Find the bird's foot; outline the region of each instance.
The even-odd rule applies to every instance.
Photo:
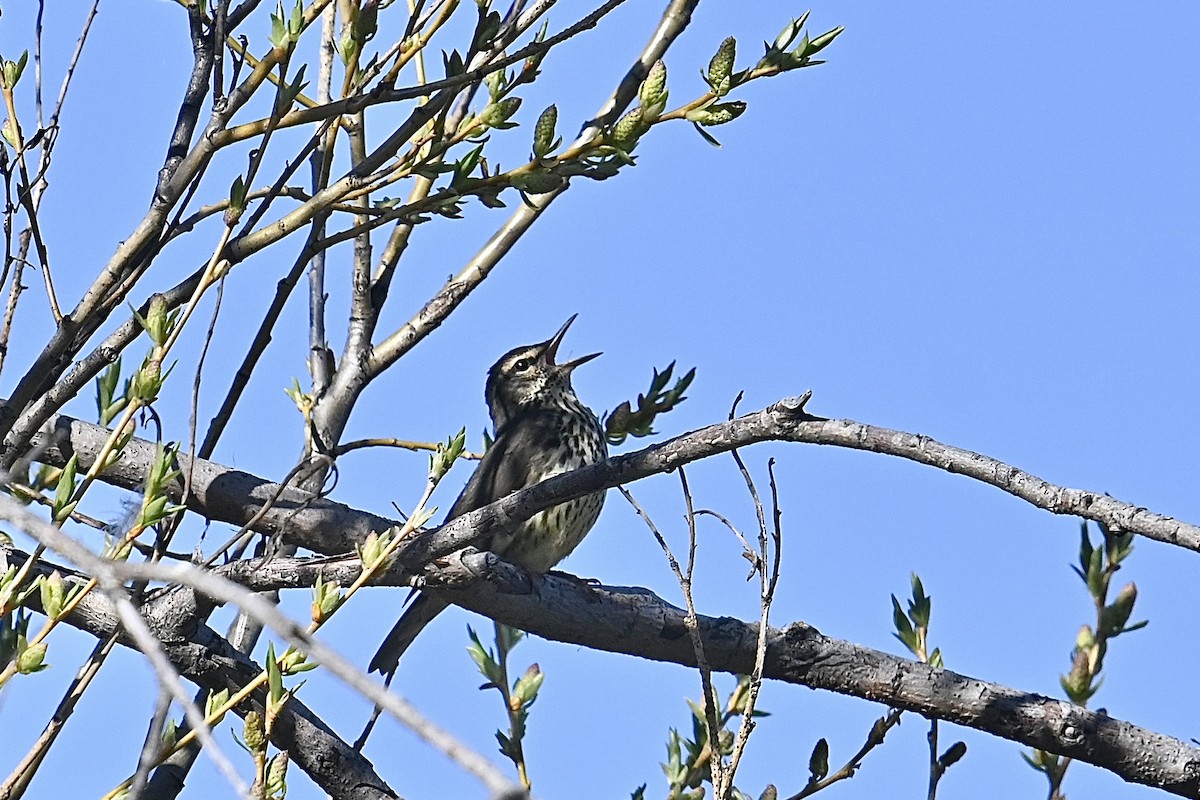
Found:
[[[597,589],[603,586],[602,582],[598,578],[582,577],[573,574],[556,570],[550,570],[547,574],[567,581],[573,583],[590,595],[594,596],[598,595]]]

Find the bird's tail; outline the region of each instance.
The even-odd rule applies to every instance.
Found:
[[[446,602],[422,592],[394,625],[371,661],[369,669],[387,675],[394,673],[397,668],[399,659],[427,624],[449,605]]]

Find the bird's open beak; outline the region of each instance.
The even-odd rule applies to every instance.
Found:
[[[567,331],[576,318],[577,314],[570,317],[560,328],[552,338],[546,342],[543,353],[549,364],[554,364],[559,346]],[[565,364],[560,365],[563,370],[572,370],[576,367],[601,355],[601,353],[593,353],[573,360]]]
[[[603,354],[600,352],[594,353],[577,358],[565,364],[561,365],[561,369],[569,371],[572,370],[582,364],[592,360]]]

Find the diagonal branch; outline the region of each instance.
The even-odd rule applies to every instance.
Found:
[[[948,721],[1100,766],[1128,781],[1156,787],[1187,798],[1200,794],[1199,747],[1066,702],[957,674],[827,636],[800,621],[781,629],[768,629],[764,678],[845,694]],[[642,588],[589,586],[575,578],[552,573],[534,578],[490,553],[468,552],[456,555],[427,580],[426,587],[451,602],[551,640],[693,667],[696,654],[687,634],[686,613]],[[235,564],[221,570],[256,591],[302,585],[321,573],[326,581],[357,574],[361,568],[355,556],[333,562],[327,559],[276,559]],[[755,665],[760,626],[730,618],[696,617],[708,661],[715,670],[746,675]],[[168,651],[184,675],[196,680],[183,654],[196,646],[210,649],[205,661],[247,661],[211,630],[201,625],[188,642],[170,644]],[[104,636],[115,615],[105,598],[90,598],[68,622]],[[159,622],[191,590],[176,590],[156,599],[146,617]],[[157,565],[128,565],[136,570],[160,570]],[[287,708],[308,710],[294,699]]]
[[[743,446],[769,440],[834,446],[892,455],[969,477],[996,487],[1051,513],[1083,517],[1119,530],[1200,552],[1200,527],[1097,492],[1060,486],[993,458],[939,442],[927,436],[887,429],[849,420],[832,420],[812,416],[803,409],[807,396],[782,400],[761,410],[700,429],[607,461],[554,477],[413,538],[400,549],[399,562],[414,569],[564,501],[605,488],[622,485]],[[284,533],[299,546],[330,555],[348,552],[369,533],[391,527],[398,522],[291,489],[283,491],[275,508],[262,515],[254,529],[264,533]],[[241,525],[249,521],[279,488],[266,480],[214,462],[196,458],[189,508],[211,519]],[[55,436],[39,438],[40,461],[62,467],[70,453],[78,453],[81,466],[87,467],[109,433],[105,429],[60,415],[53,420]],[[100,480],[129,489],[140,488],[154,452],[154,444],[134,438],[117,464],[103,472]],[[180,467],[187,471],[190,461],[180,454]]]

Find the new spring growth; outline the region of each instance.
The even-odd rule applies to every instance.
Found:
[[[484,79],[484,84],[488,91],[490,99],[494,102],[500,98],[504,89],[508,86],[509,82],[506,70],[502,69],[497,69],[487,74]]]
[[[521,104],[521,99],[517,97],[510,97],[499,101],[491,103],[479,114],[478,121],[486,128],[506,129],[516,127],[516,123],[507,122],[516,112]]]
[[[184,506],[171,503],[168,492],[171,484],[181,476],[181,471],[175,468],[177,451],[177,446],[173,444],[164,445],[160,443],[156,447],[155,455],[147,475],[143,498],[136,524],[137,528],[144,529],[157,524],[184,510]]]
[[[667,71],[663,60],[658,60],[651,67],[639,89],[639,101],[643,111],[644,122],[651,123],[659,117],[665,108],[669,92],[666,88]]]
[[[465,428],[461,428],[458,433],[448,439],[445,443],[438,443],[436,452],[430,455],[429,479],[435,483],[439,482],[463,453],[465,444]]]
[[[169,752],[174,749],[179,737],[179,733],[177,723],[171,718],[164,726],[161,738],[162,746],[165,752]]]
[[[238,175],[231,184],[228,205],[223,215],[223,223],[229,228],[236,226],[245,210],[247,201],[247,187],[243,176]]]
[[[313,597],[310,609],[310,615],[313,622],[320,624],[326,620],[341,603],[342,595],[340,586],[335,583],[326,583],[319,575],[313,587]]]
[[[230,690],[226,688],[219,691],[210,693],[207,698],[205,706],[205,715],[212,727],[219,725],[227,712],[224,708],[230,697]]]
[[[156,295],[152,300],[144,318],[136,309],[132,309],[136,319],[151,340],[152,346],[139,369],[133,376],[126,392],[131,399],[135,398],[144,405],[152,403],[157,397],[171,370],[162,373],[162,361],[165,356],[165,346],[174,331],[182,309],[168,310],[165,299],[160,295]]]
[[[3,88],[8,91],[14,90],[22,74],[28,59],[28,52],[26,49],[16,62],[12,61],[0,59],[2,63],[2,70],[0,70],[0,78],[3,82]]]
[[[640,106],[625,114],[614,127],[611,142],[617,148],[627,153],[633,149],[644,130],[644,110]]]
[[[308,84],[304,79],[306,66],[302,64],[293,79],[279,85],[276,97],[275,113],[281,116],[289,110],[295,100]]]
[[[73,454],[59,475],[52,506],[54,523],[59,526],[66,520],[76,507],[77,501],[72,502],[77,485],[76,477],[78,465],[78,454]]]
[[[36,581],[28,585],[18,585],[18,568],[10,565],[0,578],[0,623],[2,623],[13,610],[21,606],[24,602],[33,592],[38,590],[38,582]]]
[[[839,26],[811,40],[803,50],[803,54],[806,58],[819,52],[829,45],[834,39],[844,31],[844,26]]]
[[[269,643],[266,661],[266,669],[268,680],[268,694],[264,709],[263,728],[265,736],[269,737],[272,730],[274,722],[286,699],[287,693],[283,686],[282,680],[284,671],[280,662],[275,655],[273,643]]]
[[[728,93],[733,86],[732,77],[733,68],[736,55],[736,41],[734,37],[730,36],[723,41],[710,61],[705,79],[713,92],[717,97],[721,97]]]
[[[667,413],[686,399],[684,393],[695,377],[695,367],[676,381],[674,387],[668,390],[667,385],[671,380],[676,362],[672,362],[662,371],[654,370],[648,393],[638,395],[636,412],[628,401],[623,402],[604,418],[606,436],[610,444],[622,444],[628,436],[642,437],[654,434],[653,422],[659,414]]]
[[[512,185],[526,193],[535,194],[544,194],[556,190],[562,186],[566,179],[559,175],[547,169],[539,169],[512,177]]]
[[[120,413],[126,405],[130,387],[129,381],[126,381],[124,392],[117,396],[117,387],[120,381],[121,373],[121,356],[96,379],[98,421],[101,426],[107,427]]]
[[[925,594],[922,583],[914,572],[911,576],[912,595],[907,605],[908,609],[906,614],[895,595],[891,596],[893,611],[893,621],[897,632],[893,634],[920,661],[940,669],[943,665],[941,650],[936,648],[930,653],[927,649],[927,637],[932,605],[931,597]]]
[[[829,767],[829,747],[826,739],[822,738],[815,744],[809,760],[809,770],[810,776],[808,784],[812,785],[818,783],[828,775]]]
[[[687,111],[686,118],[691,121],[707,127],[725,124],[737,118],[746,110],[747,104],[743,101],[730,101],[730,102],[714,104]]]
[[[251,710],[245,715],[243,729],[243,740],[249,750],[253,753],[261,753],[265,752],[267,745],[262,716],[257,710]]]
[[[1137,598],[1137,586],[1132,582],[1127,584],[1121,589],[1113,603],[1104,608],[1101,618],[1104,632],[1111,637],[1126,631],[1125,626],[1130,617]]]
[[[536,159],[542,159],[547,156],[561,144],[561,137],[556,137],[557,111],[556,106],[552,104],[545,109],[539,117],[535,126],[533,144],[533,154]]]
[[[480,689],[493,688],[501,688],[503,684],[502,672],[500,666],[492,652],[484,646],[473,628],[468,625],[468,633],[470,641],[468,648],[468,653],[482,675],[487,679],[488,683],[484,684]]]
[[[472,39],[470,51],[475,52],[485,51],[490,49],[496,36],[500,31],[503,21],[499,12],[488,10],[485,6],[481,6],[478,21]]]
[[[364,569],[374,569],[383,557],[397,531],[396,527],[379,533],[373,532],[369,533],[361,545],[357,546],[357,550]]]
[[[271,14],[271,30],[267,37],[276,50],[287,50],[294,46],[303,30],[304,22],[304,11],[303,0],[297,0],[289,16],[284,10],[282,0],[279,0],[276,11]]]
[[[22,635],[18,641],[17,670],[21,675],[29,675],[46,669],[49,665],[44,662],[48,647],[44,641],[30,646]]]
[[[292,386],[284,389],[285,393],[295,404],[306,420],[310,417],[311,412],[315,405],[315,397],[313,394],[304,392],[299,383],[298,379],[294,378]]]
[[[165,298],[160,294],[152,297],[146,316],[143,317],[135,311],[135,315],[140,325],[146,332],[154,345],[162,347],[166,343],[177,317],[177,313],[169,313]]]
[[[534,662],[516,682],[510,697],[510,706],[514,712],[531,706],[536,699],[545,678],[545,674],[541,672],[538,664]]]
[[[348,65],[355,60],[365,44],[374,36],[378,28],[378,0],[365,0],[361,3],[349,3],[349,15],[344,26],[339,46],[343,63]]]
[[[1103,656],[1103,645],[1096,638],[1090,626],[1085,624],[1080,628],[1072,654],[1072,665],[1069,673],[1060,677],[1060,685],[1071,701],[1080,705],[1085,705],[1100,687],[1092,683],[1099,669]]]
[[[50,620],[56,620],[62,615],[66,600],[66,592],[62,575],[55,569],[50,576],[39,581],[41,602],[43,612]]]
[[[286,781],[286,774],[289,761],[288,752],[282,751],[272,757],[267,768],[266,789],[266,799],[271,800],[282,800],[286,795],[287,788]]]
[[[798,18],[792,19],[782,30],[773,43],[768,47],[768,51],[784,51],[789,47],[799,34],[808,19],[809,12],[807,11]]]
[[[789,52],[787,48],[796,40],[808,17],[807,12],[798,19],[793,20],[782,30],[773,43],[766,45],[766,52],[758,64],[759,67],[773,67],[781,71],[789,70],[812,65],[811,57],[832,43],[835,38],[843,32],[844,28],[840,26],[830,30],[810,40],[807,33],[802,37],[796,47]]]
[[[2,125],[0,125],[0,134],[9,145],[17,150],[21,145],[14,126],[11,119],[5,119]]]
[[[943,770],[956,763],[966,754],[967,748],[966,744],[962,741],[958,741],[945,751],[938,760],[939,767]]]
[[[792,44],[800,33],[809,15],[807,11],[797,19],[793,19],[786,25],[773,42],[765,46],[765,54],[759,63],[760,67],[772,66],[782,69],[798,66],[803,57],[804,52],[809,45],[807,36],[794,52],[788,54],[787,50]]]

